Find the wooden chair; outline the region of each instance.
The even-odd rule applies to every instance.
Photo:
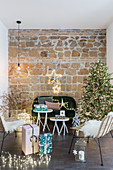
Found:
[[[15,137],[17,137],[16,132],[17,129],[21,126],[25,124],[26,123],[22,120],[8,121],[10,122],[6,121],[5,122],[4,116],[0,116],[0,122],[2,126],[1,125],[3,133],[3,134],[1,146],[0,155],[0,157],[2,152],[4,140],[8,134],[15,132]]]
[[[101,162],[101,166],[103,166],[103,162],[102,153],[100,142],[100,138],[104,136],[110,132],[113,139],[113,136],[111,131],[113,128],[113,117],[111,115],[107,115],[109,116],[104,117],[101,123],[100,124],[98,131],[97,133],[95,130],[95,136],[93,133],[93,136],[90,134],[90,136],[84,136],[88,138],[87,143],[89,142],[89,137],[92,137],[95,139],[97,138],[97,141],[100,153]],[[76,141],[77,138],[81,138],[80,137],[76,135],[76,132],[82,131],[84,135],[84,133],[82,129],[85,125],[86,124],[76,127],[71,127],[70,129],[74,130],[74,135],[73,135],[69,150],[68,154],[69,153],[70,153],[74,138],[75,138]]]

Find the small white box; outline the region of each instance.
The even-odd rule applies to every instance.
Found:
[[[60,116],[65,116],[65,110],[60,110]]]

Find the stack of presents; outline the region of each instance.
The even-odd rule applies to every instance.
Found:
[[[24,125],[22,128],[22,150],[26,156],[27,155],[32,154],[39,153],[39,155],[42,155],[47,154],[52,152],[52,135],[51,133],[39,134],[39,127],[37,125],[33,124],[31,125]]]

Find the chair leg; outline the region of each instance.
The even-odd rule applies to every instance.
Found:
[[[1,147],[0,154],[0,158],[1,156],[2,150],[5,137],[5,133],[4,131],[3,135]]]
[[[111,130],[110,132],[112,139],[113,137],[112,131]]]
[[[87,137],[87,143],[89,143],[89,137]]]
[[[103,166],[103,161],[101,148],[100,143],[100,138],[98,138],[98,144],[100,153],[101,161],[101,166]]]
[[[14,133],[15,131],[15,139],[17,136],[17,131],[15,129]]]
[[[76,131],[75,129],[71,142],[70,147],[68,153],[70,154],[71,149],[73,142],[74,138],[76,138],[75,133],[76,135]]]

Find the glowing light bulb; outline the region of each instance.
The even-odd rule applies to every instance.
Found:
[[[19,62],[18,64],[18,68],[16,69],[20,70],[21,69],[20,64]]]

